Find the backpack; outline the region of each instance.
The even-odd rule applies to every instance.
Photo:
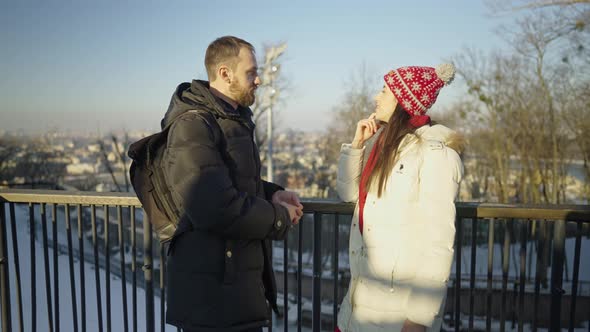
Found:
[[[161,243],[170,242],[177,228],[179,220],[183,213],[174,199],[165,178],[160,162],[167,144],[168,136],[172,124],[182,115],[188,112],[200,115],[218,137],[221,129],[213,115],[205,110],[189,110],[179,115],[171,121],[159,132],[143,138],[130,145],[128,155],[132,160],[129,172],[132,185],[149,221],[152,225]]]

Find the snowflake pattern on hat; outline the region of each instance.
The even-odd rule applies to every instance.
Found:
[[[424,116],[429,108],[434,104],[441,88],[451,82],[454,76],[455,71],[453,65],[449,64],[443,64],[436,68],[412,66],[399,68],[388,72],[384,77],[385,82],[405,111],[413,117],[417,117]]]

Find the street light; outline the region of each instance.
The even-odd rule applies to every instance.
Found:
[[[273,125],[272,118],[272,109],[280,93],[274,86],[274,82],[280,70],[280,64],[276,63],[277,59],[283,54],[287,46],[286,42],[279,45],[267,48],[265,56],[265,63],[263,68],[262,77],[263,85],[268,86],[267,97],[263,99],[267,101],[267,172],[267,181],[272,182],[273,180],[273,150],[272,129]]]

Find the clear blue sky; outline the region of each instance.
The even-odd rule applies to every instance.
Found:
[[[0,130],[42,131],[55,128],[105,132],[122,129],[157,129],[161,118],[168,105],[170,96],[178,83],[205,76],[203,61],[206,46],[217,37],[230,34],[249,40],[262,53],[263,45],[284,41],[289,43],[282,69],[291,86],[283,106],[278,110],[282,128],[300,128],[310,130],[320,130],[329,123],[332,107],[342,100],[347,80],[364,62],[376,77],[395,67],[406,65],[434,65],[459,52],[466,46],[487,50],[504,46],[493,30],[499,21],[488,16],[483,0],[347,1],[121,1],[23,0],[1,2],[0,10]],[[459,83],[442,91],[438,107],[444,106],[462,93]]]

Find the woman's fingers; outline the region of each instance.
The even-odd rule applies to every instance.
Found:
[[[365,119],[358,122],[361,127],[362,133],[365,138],[366,139],[371,136],[376,132],[377,128],[375,121],[369,119]]]
[[[370,119],[366,121],[368,121],[368,124],[372,134],[376,133],[377,127],[376,123],[374,119]]]
[[[372,113],[367,119],[363,119],[359,120],[357,124],[357,129],[352,143],[357,142],[357,145],[362,145],[366,140],[370,138],[376,133],[379,128],[379,124],[376,120],[376,113]]]

